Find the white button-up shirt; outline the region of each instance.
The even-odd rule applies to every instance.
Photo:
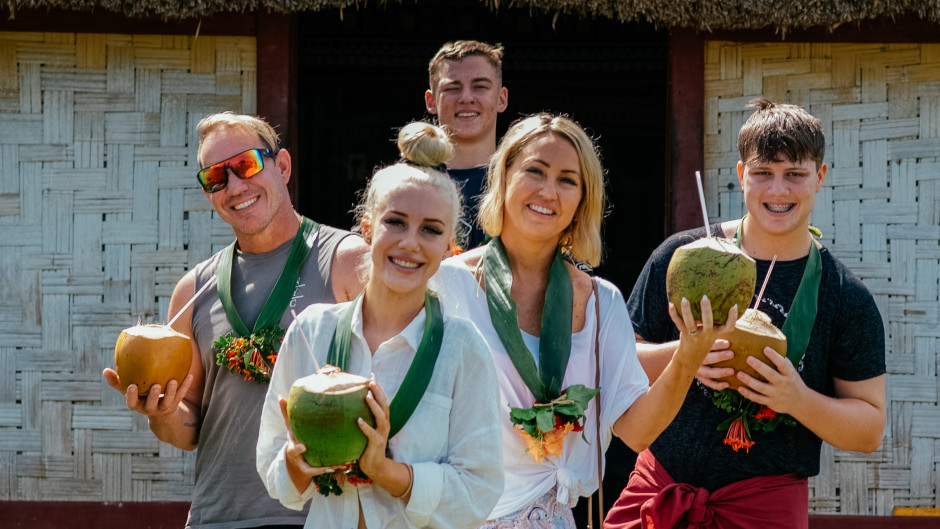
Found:
[[[335,305],[312,305],[302,312],[288,330],[273,371],[262,414],[257,453],[257,470],[270,494],[287,507],[300,510],[307,501],[312,501],[305,527],[356,529],[360,503],[367,528],[409,528],[424,527],[447,528],[474,527],[486,519],[503,489],[503,470],[500,458],[499,395],[494,366],[487,345],[473,325],[464,319],[445,317],[443,343],[428,388],[406,425],[387,444],[393,460],[411,464],[415,475],[408,504],[374,484],[342,485],[343,495],[323,497],[312,484],[301,494],[288,476],[284,453],[289,436],[278,403],[278,396],[287,396],[294,380],[316,372],[311,353],[300,334],[304,334],[320,366],[324,364],[338,319],[349,303]],[[391,402],[411,364],[421,340],[426,318],[424,309],[400,334],[382,343],[372,355],[363,336],[360,297],[353,320],[348,372],[368,377],[373,374]]]

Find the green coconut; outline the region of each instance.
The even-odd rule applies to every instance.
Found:
[[[693,316],[697,321],[701,321],[701,299],[705,294],[711,302],[714,325],[720,325],[726,322],[728,312],[736,303],[739,310],[750,305],[756,285],[756,262],[744,253],[730,239],[707,237],[682,246],[676,249],[667,268],[666,287],[669,301],[681,310],[681,301],[684,296],[690,303]]]
[[[787,354],[787,342],[785,334],[772,323],[768,315],[759,310],[747,309],[743,315],[735,322],[735,328],[720,336],[730,342],[730,348],[736,355],[731,359],[713,364],[713,367],[732,367],[736,372],[732,375],[719,379],[728,382],[730,388],[734,389],[743,384],[736,376],[737,371],[743,371],[760,380],[765,380],[754,368],[747,364],[746,359],[751,356],[774,368],[774,364],[764,354],[764,347],[770,347],[783,356]]]
[[[366,448],[367,439],[360,429],[357,422],[361,416],[371,427],[375,425],[374,417],[365,399],[368,392],[369,380],[361,376],[343,372],[335,367],[327,365],[315,374],[298,379],[290,388],[287,411],[290,427],[295,439],[307,447],[303,457],[312,467],[325,467],[341,465],[358,459]]]

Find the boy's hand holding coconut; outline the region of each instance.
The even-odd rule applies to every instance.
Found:
[[[790,361],[770,347],[765,347],[763,351],[767,359],[773,363],[775,368],[769,366],[756,357],[751,356],[746,359],[748,365],[756,371],[764,380],[752,376],[745,371],[737,371],[736,376],[741,382],[738,391],[747,399],[770,408],[779,414],[786,414],[793,415],[798,413],[798,409],[805,400],[804,398],[809,390],[799,373]]]

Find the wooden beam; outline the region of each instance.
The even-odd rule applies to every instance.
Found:
[[[701,225],[702,216],[694,173],[703,169],[704,159],[704,39],[696,30],[680,29],[671,29],[669,39],[669,68],[667,114],[667,137],[670,144],[667,152],[666,211],[672,214],[666,218],[666,235]]]
[[[257,17],[257,113],[271,124],[279,134],[282,147],[286,148],[292,157],[292,177],[288,185],[293,205],[297,206],[298,192],[298,178],[301,161],[297,146],[297,44],[296,37],[297,15],[283,15],[258,12]]]
[[[918,507],[895,507],[892,513],[896,516],[910,516],[933,517],[939,517],[934,522],[940,526],[940,508]]]

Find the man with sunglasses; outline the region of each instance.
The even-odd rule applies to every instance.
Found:
[[[175,315],[209,282],[216,287],[197,297],[173,326],[193,339],[193,364],[183,381],[170,381],[165,389],[154,385],[146,397],[139,397],[136,385],[127,387],[126,404],[131,409],[148,416],[150,428],[159,439],[187,451],[197,448],[194,493],[186,528],[210,527],[214,529],[287,526],[298,527],[304,524],[307,514],[288,510],[269,497],[255,470],[255,448],[268,380],[283,333],[296,314],[312,303],[331,303],[353,299],[363,287],[359,271],[368,248],[358,236],[302,218],[292,207],[287,187],[292,172],[289,152],[278,148],[278,137],[271,126],[259,118],[227,112],[208,116],[198,124],[198,180],[218,215],[233,228],[237,241],[188,272],[175,287],[168,312]],[[121,389],[116,372],[106,368],[104,375],[110,386]]]

